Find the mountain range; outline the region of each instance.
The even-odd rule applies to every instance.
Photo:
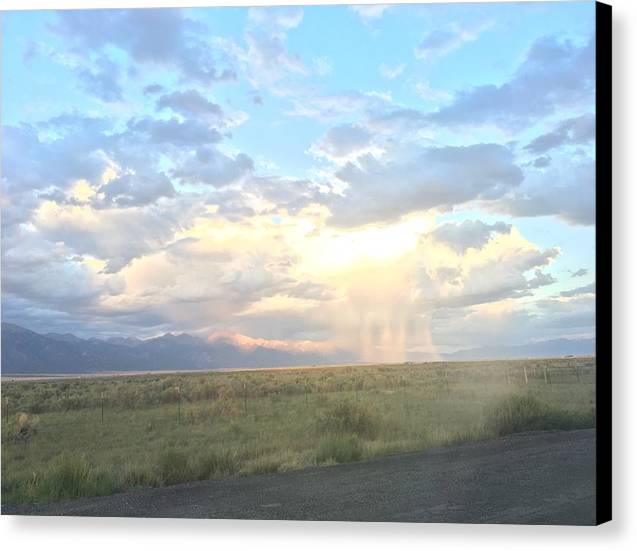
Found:
[[[107,372],[214,369],[229,368],[278,367],[319,364],[344,363],[354,361],[352,355],[345,352],[326,353],[289,351],[260,346],[241,346],[228,339],[217,339],[213,341],[187,334],[165,334],[159,337],[146,339],[116,337],[104,340],[96,338],[83,339],[72,334],[38,333],[14,324],[3,322],[1,338],[2,374],[65,374]]]
[[[352,363],[357,361],[353,354],[345,351],[327,353],[283,350],[255,344],[243,345],[230,338],[218,338],[210,340],[188,334],[167,334],[154,338],[116,337],[108,339],[89,338],[83,339],[72,334],[38,333],[14,324],[3,322],[1,338],[2,373],[20,375],[45,374],[69,374],[138,371],[189,370],[274,367]],[[433,357],[409,358],[415,361],[505,359],[540,357],[558,357],[568,355],[595,355],[595,339],[555,339],[521,345],[488,346],[461,350]]]

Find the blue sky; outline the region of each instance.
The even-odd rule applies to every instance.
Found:
[[[71,331],[86,335],[134,334],[146,337],[167,331],[188,331],[206,335],[222,332],[297,346],[351,348],[364,358],[399,359],[504,341],[511,343],[594,336],[594,2],[553,2],[541,3],[235,8],[62,12],[10,12],[3,14],[2,74],[3,188],[3,318],[38,330]]]

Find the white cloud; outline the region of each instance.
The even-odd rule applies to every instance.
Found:
[[[436,208],[445,209],[477,199],[497,199],[522,182],[522,173],[515,164],[512,153],[503,146],[495,144],[477,144],[464,147],[402,147],[391,150],[378,158],[369,154],[359,158],[356,164],[349,162],[336,172],[336,176],[348,185],[343,197],[336,197],[329,206],[333,214],[332,223],[350,226],[375,222],[380,223],[396,219],[411,212]]]
[[[352,160],[364,153],[373,150],[372,143],[372,134],[365,128],[358,125],[343,125],[330,128],[322,138],[316,143],[311,146],[310,151],[316,155],[325,157],[335,161]]]
[[[539,118],[551,115],[558,110],[589,107],[593,101],[595,72],[594,37],[581,46],[567,40],[560,40],[554,37],[544,37],[535,41],[511,79],[500,85],[482,85],[455,93],[452,103],[426,116],[429,122],[445,127],[480,125],[498,126],[508,130],[520,129],[535,123]]]
[[[367,4],[363,5],[351,5],[350,8],[353,11],[358,15],[365,21],[375,20],[381,18],[386,11],[392,7],[390,5],[380,4]]]
[[[591,113],[568,119],[562,121],[550,132],[539,136],[532,140],[524,149],[537,154],[545,153],[553,149],[566,145],[580,145],[591,143],[595,138],[595,116]]]
[[[424,82],[419,82],[415,84],[415,88],[418,94],[424,99],[428,101],[438,102],[443,101],[449,101],[453,96],[446,91],[432,88],[428,83]]]
[[[466,43],[476,41],[480,34],[491,27],[492,23],[484,23],[476,26],[464,28],[455,24],[433,30],[427,33],[414,50],[415,56],[419,59],[427,61],[432,61],[444,56],[458,49]]]
[[[571,224],[580,225],[593,225],[595,221],[595,162],[589,159],[585,159],[579,162],[553,163],[548,169],[533,171],[527,170],[523,185],[511,193],[504,196],[489,206],[493,210],[515,216],[524,217],[547,216],[556,216]]]
[[[318,57],[313,59],[312,63],[314,72],[320,76],[325,76],[331,74],[333,71],[333,66],[331,62],[328,58],[323,56],[324,57]]]
[[[439,226],[429,234],[437,241],[445,244],[455,251],[461,253],[470,248],[482,248],[491,238],[493,234],[500,233],[509,233],[512,225],[499,222],[492,224],[487,224],[479,220],[466,220],[461,223],[446,223]]]
[[[393,65],[382,63],[379,67],[379,71],[381,75],[385,78],[392,80],[403,74],[403,73],[406,68],[406,63],[401,63]]]
[[[248,10],[248,18],[258,25],[275,30],[280,29],[287,30],[295,28],[299,26],[303,18],[303,8],[296,6],[282,6],[278,7],[253,7]]]

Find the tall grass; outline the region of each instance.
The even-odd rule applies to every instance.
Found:
[[[542,360],[526,365],[530,383],[525,386],[520,362],[328,368],[302,371],[295,370],[185,375],[181,374],[65,381],[3,382],[3,398],[9,395],[12,411],[2,424],[2,498],[7,503],[45,501],[106,494],[139,486],[159,486],[197,480],[279,472],[308,466],[356,461],[384,454],[454,444],[530,430],[582,428],[595,425],[594,359],[579,367],[580,383],[565,360],[549,361],[553,385],[544,383]],[[106,405],[103,425],[96,395],[110,387],[110,400]],[[179,384],[182,389],[181,418],[178,414],[174,390]],[[243,408],[243,381],[248,388],[248,412]]]
[[[319,430],[322,432],[342,434],[346,434],[350,433],[362,437],[373,438],[378,434],[381,421],[378,412],[370,404],[363,404],[349,400],[345,400],[338,402],[331,406],[321,417],[319,423]]]
[[[316,462],[320,464],[333,462],[338,463],[343,463],[357,461],[363,457],[363,445],[360,438],[355,434],[346,435],[342,434],[336,435],[329,435],[321,439],[319,443],[316,455]]]
[[[522,432],[542,430],[568,430],[595,427],[595,415],[593,411],[572,411],[556,406],[551,406],[539,400],[531,394],[516,395],[508,396],[488,408],[488,415],[485,430],[499,436]]]

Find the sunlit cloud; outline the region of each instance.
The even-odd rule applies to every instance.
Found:
[[[9,106],[2,127],[2,319],[42,330],[150,337],[169,331],[186,332],[239,346],[322,353],[344,350],[365,362],[436,358],[459,349],[496,344],[499,338],[512,344],[594,334],[595,267],[594,263],[595,181],[592,35],[593,9],[576,3],[565,20],[563,5],[547,6],[557,17],[529,15],[522,28],[491,6],[480,20],[461,3],[447,8],[379,5],[218,9],[78,11],[40,14],[42,26],[25,13],[7,13],[7,27],[43,33],[37,42],[6,50],[3,97]],[[497,47],[519,30],[516,48]],[[329,25],[329,38],[316,39],[322,24]]]

